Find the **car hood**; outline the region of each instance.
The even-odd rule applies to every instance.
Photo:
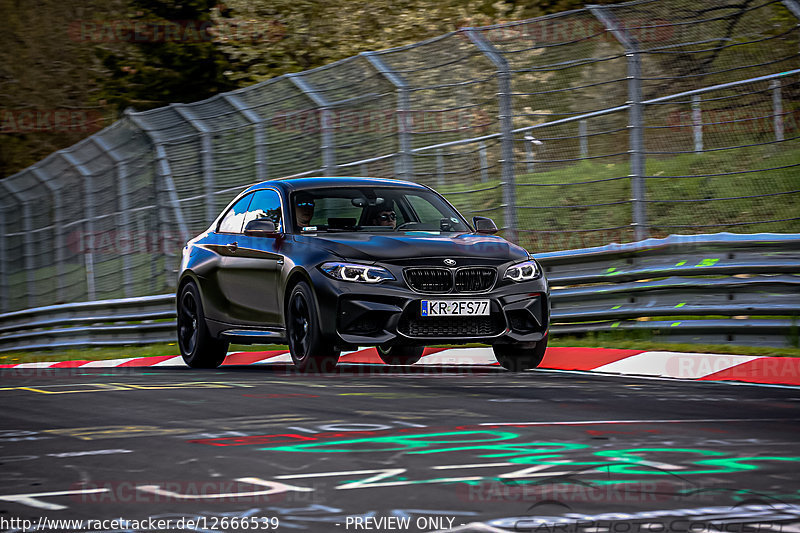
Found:
[[[378,261],[400,263],[409,259],[434,257],[439,258],[478,258],[500,263],[515,260],[524,260],[528,258],[527,252],[522,248],[498,236],[469,234],[453,234],[441,235],[430,232],[406,232],[388,235],[371,233],[358,233],[354,232],[295,236],[296,242],[322,248],[344,259],[364,261]]]

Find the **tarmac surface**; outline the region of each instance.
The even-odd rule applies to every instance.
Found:
[[[229,366],[214,370],[164,367],[70,368],[24,368],[0,370],[0,531],[403,531],[533,531],[539,533],[748,533],[780,531],[800,533],[800,388],[659,379],[544,370],[513,374],[496,367],[452,365],[399,367],[348,363],[329,375],[301,375],[285,364],[257,366]]]

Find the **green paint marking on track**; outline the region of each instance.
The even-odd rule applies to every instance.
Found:
[[[612,323],[611,328],[615,328],[619,326],[621,323],[619,322],[617,322],[613,324]]]
[[[697,264],[696,263],[695,267],[714,266],[719,260],[719,258],[705,258]]]
[[[674,307],[676,308],[680,308],[686,305],[686,302],[683,302],[678,304]]]
[[[681,261],[675,264],[677,265],[674,266],[682,266],[686,264],[688,262],[686,261]]]
[[[614,310],[618,309],[622,307],[621,305],[618,305],[613,307],[610,309]]]
[[[675,327],[680,325],[682,323],[680,322],[675,322],[671,324],[671,327]]]
[[[616,267],[612,267],[608,268],[606,273],[609,274],[614,273],[615,270],[616,272]]]

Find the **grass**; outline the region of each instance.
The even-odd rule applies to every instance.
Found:
[[[580,337],[571,336],[551,337],[548,346],[563,347],[590,347],[707,353],[759,356],[773,356],[800,357],[800,348],[741,346],[737,345],[683,344],[661,342],[650,340],[634,332],[625,334],[615,333],[604,333],[590,334]],[[0,364],[13,364],[42,361],[96,360],[171,355],[180,355],[175,343],[140,346],[108,347],[97,347],[81,349],[32,351],[26,352],[0,353]],[[232,345],[229,351],[253,351],[286,350],[286,345]],[[484,346],[479,344],[466,346]]]
[[[701,153],[681,154],[669,157],[648,157],[646,164],[646,199],[647,221],[652,237],[662,237],[674,233],[713,233],[723,231],[744,233],[800,231],[800,221],[791,219],[797,217],[797,194],[773,194],[800,190],[800,176],[795,165],[800,165],[800,150],[769,145]],[[520,244],[534,252],[585,247],[632,240],[632,216],[630,168],[625,158],[583,160],[571,165],[540,164],[538,172],[517,175],[516,199],[518,224],[521,229]],[[499,226],[504,226],[503,189],[497,179],[486,183],[449,185],[439,188],[457,208],[467,214],[476,213],[494,218]],[[485,188],[489,190],[467,194],[451,194]],[[777,170],[748,171],[778,167],[791,167]],[[578,233],[570,230],[593,230]]]

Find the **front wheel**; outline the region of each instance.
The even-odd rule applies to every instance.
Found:
[[[300,372],[325,372],[332,371],[338,363],[339,353],[323,336],[319,322],[318,305],[309,285],[305,282],[299,282],[293,289],[289,297],[286,318],[287,334],[290,353],[295,366]]]
[[[186,364],[193,368],[216,368],[221,365],[226,356],[229,343],[212,337],[206,325],[202,304],[199,291],[194,282],[188,282],[181,289],[178,295],[177,310],[177,323],[178,343],[181,354]]]
[[[379,357],[388,365],[411,365],[419,361],[425,348],[421,346],[397,346],[383,347],[379,346],[377,349]]]
[[[536,368],[540,364],[544,357],[547,346],[548,338],[544,337],[543,339],[535,343],[513,344],[498,344],[492,346],[496,358],[500,365],[506,369],[515,372]]]

